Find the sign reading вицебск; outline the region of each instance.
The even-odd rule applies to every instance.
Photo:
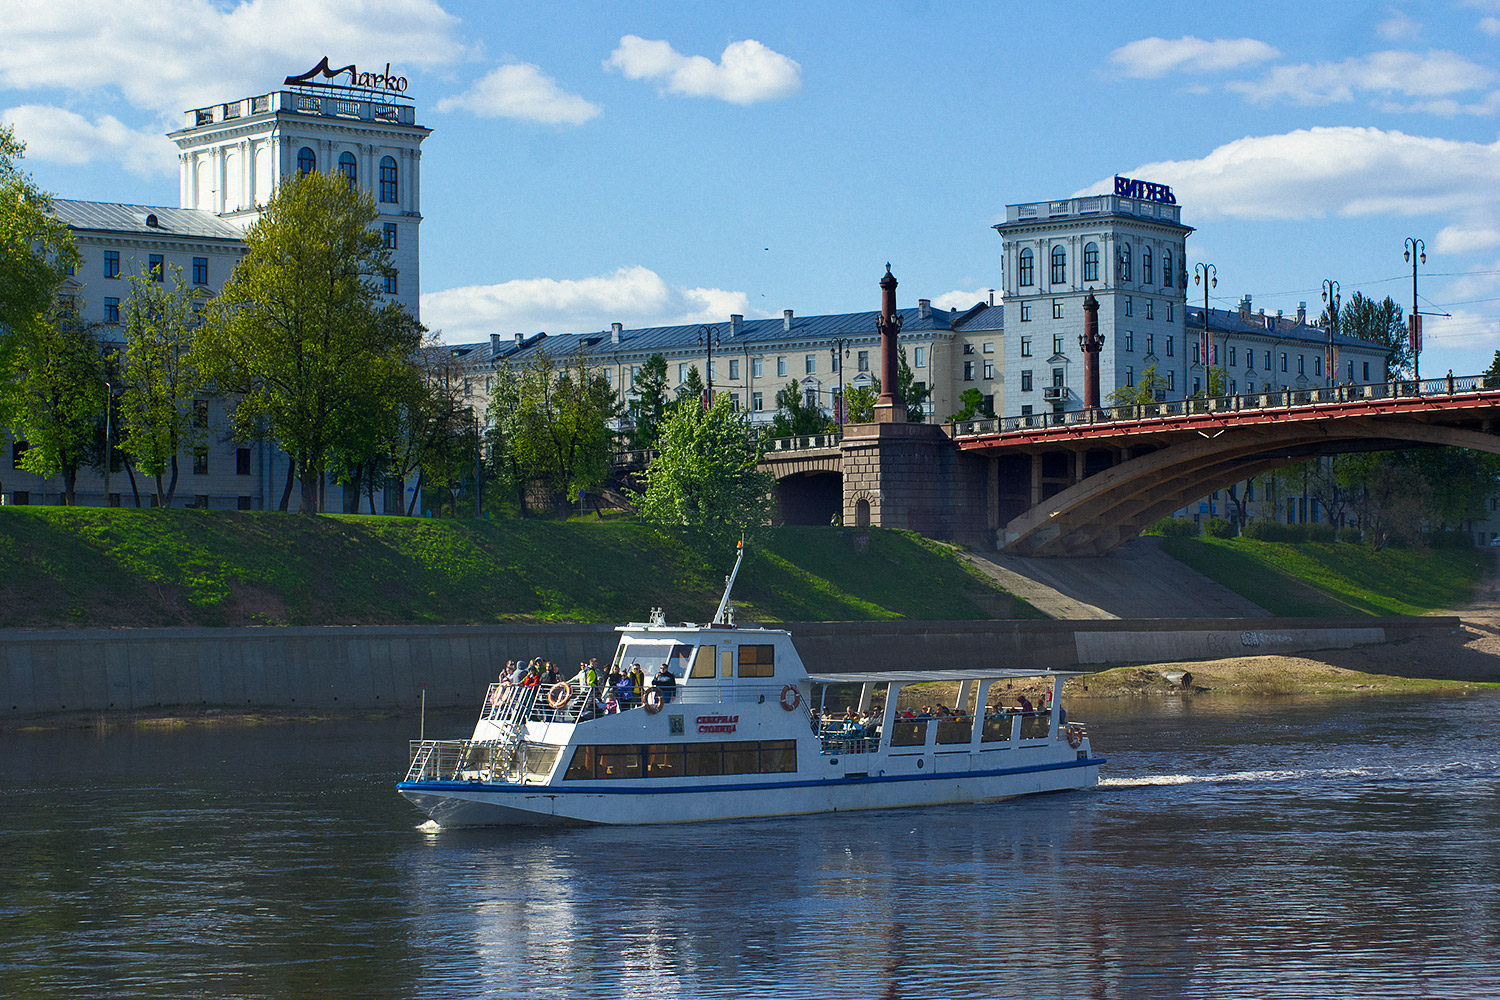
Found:
[[[1127,178],[1116,175],[1114,181],[1116,196],[1125,197],[1167,204],[1177,204],[1176,200],[1169,186],[1135,179]]]
[[[285,78],[284,85],[336,86],[323,81],[337,80],[345,76],[342,86],[389,91],[396,93],[404,93],[408,85],[407,78],[392,74],[389,62],[383,72],[361,73],[354,64],[331,70],[326,55],[318,64],[304,74]]]

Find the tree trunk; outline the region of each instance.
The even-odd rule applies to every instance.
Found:
[[[64,487],[62,501],[64,506],[76,506],[76,479],[77,471],[75,466],[65,465],[62,470]]]
[[[177,456],[174,454],[171,461],[171,474],[165,499],[165,506],[170,507],[174,499],[179,477],[179,466]]]
[[[289,455],[288,471],[284,490],[280,501],[279,512],[288,512],[290,497],[292,492],[295,470],[295,459]]]
[[[369,514],[374,515],[377,513],[375,503],[376,481],[376,465],[372,463],[370,469],[370,473],[367,480],[368,486],[368,494]]]
[[[133,465],[127,458],[123,463],[126,472],[130,483],[135,506],[138,510],[142,507],[141,499],[136,478],[133,471]]]
[[[321,477],[313,466],[311,460],[304,460],[299,470],[299,478],[301,482],[301,499],[298,513],[304,514],[316,514],[319,510],[319,496],[321,481]]]
[[[419,475],[414,490],[412,499],[407,508],[406,516],[413,516],[414,510],[420,502],[421,493],[425,471],[419,469]]]

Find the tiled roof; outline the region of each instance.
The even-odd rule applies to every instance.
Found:
[[[1228,334],[1251,334],[1326,346],[1330,340],[1327,329],[1307,323],[1298,323],[1294,317],[1279,317],[1254,314],[1249,322],[1242,318],[1237,311],[1209,308],[1209,327],[1211,331]],[[1189,306],[1185,311],[1185,332],[1190,335],[1196,330],[1201,331],[1203,323],[1203,308]],[[1381,345],[1336,333],[1333,338],[1335,345],[1382,350]]]
[[[149,236],[206,238],[243,242],[245,233],[240,227],[203,210],[54,199],[52,203],[54,213],[74,229]],[[147,225],[147,218],[154,215],[159,225],[152,227]]]

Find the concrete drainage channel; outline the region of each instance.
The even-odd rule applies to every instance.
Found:
[[[425,688],[428,707],[473,706],[508,659],[538,656],[558,664],[566,675],[591,656],[607,662],[615,647],[615,628],[605,625],[499,626],[355,627],[15,631],[0,633],[0,719],[55,712],[168,709],[209,706],[302,709],[416,709]],[[805,662],[814,670],[935,669],[986,664],[1060,668],[1214,659],[1228,656],[1303,652],[1450,634],[1462,624],[1458,617],[1361,618],[1328,619],[1155,619],[1151,620],[787,623]]]

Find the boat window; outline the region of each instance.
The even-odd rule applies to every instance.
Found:
[[[694,660],[690,676],[694,678],[706,677],[711,678],[715,676],[716,645],[703,645],[698,647],[697,654]]]
[[[781,741],[762,741],[760,745],[760,773],[789,773],[797,771],[796,756],[796,740],[783,740]]]
[[[1020,738],[1024,740],[1033,739],[1044,739],[1048,737],[1050,732],[1050,714],[1023,714],[1022,718]]]
[[[898,720],[892,724],[889,742],[891,746],[920,746],[925,744],[928,720]]]
[[[601,746],[597,748],[595,766],[595,776],[602,778],[635,778],[641,776],[641,759],[640,746]]]
[[[675,676],[684,677],[693,649],[692,645],[664,642],[623,642],[617,654],[616,665],[624,667],[639,663],[648,678],[658,673],[663,663],[668,663]]]
[[[981,741],[985,743],[996,742],[1005,742],[1010,740],[1013,728],[1012,715],[1005,713],[990,715],[985,718],[982,729]]]
[[[546,777],[551,771],[561,748],[526,744],[523,757],[525,773],[535,777]]]
[[[755,743],[751,742],[726,743],[723,755],[724,769],[723,774],[738,774],[755,773],[758,769],[758,752]]]
[[[936,742],[940,744],[966,744],[971,741],[973,729],[973,720],[969,717],[962,718],[944,719],[938,720]]]
[[[725,650],[720,653],[720,677],[733,677],[733,670],[734,654],[732,650]]]
[[[771,677],[774,673],[774,645],[766,644],[762,645],[740,645],[739,650],[739,677]]]
[[[686,773],[693,776],[716,775],[723,774],[722,743],[711,743],[709,744],[686,744],[685,749],[685,765]]]
[[[796,771],[796,740],[777,740],[648,745],[587,745],[577,747],[563,780],[591,780],[620,778],[700,776],[765,773],[790,773]]]
[[[665,745],[648,745],[645,749],[645,769],[647,777],[672,777],[681,776],[687,773],[685,761],[683,744],[669,744]]]

